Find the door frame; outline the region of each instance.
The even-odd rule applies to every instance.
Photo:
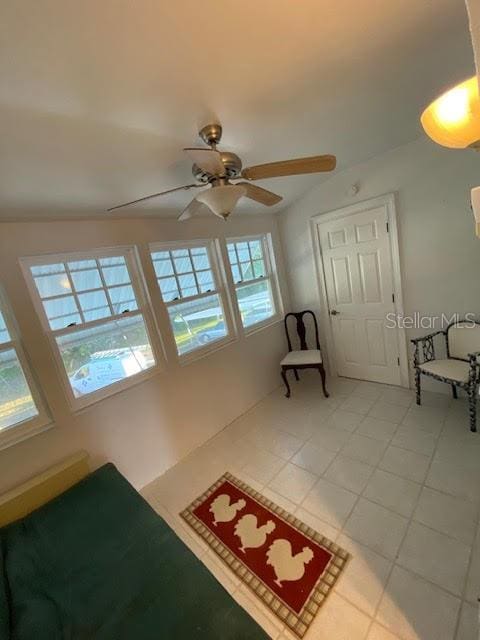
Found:
[[[310,220],[311,237],[315,259],[315,267],[320,308],[322,343],[325,347],[331,375],[338,375],[337,365],[335,355],[333,332],[331,325],[331,318],[328,312],[328,300],[319,230],[318,226],[322,223],[354,215],[376,207],[385,207],[389,231],[390,248],[392,259],[393,291],[395,298],[394,308],[396,315],[404,316],[398,230],[394,193],[389,193],[314,216]],[[405,328],[397,328],[397,340],[400,363],[400,378],[402,387],[410,388],[407,343]]]

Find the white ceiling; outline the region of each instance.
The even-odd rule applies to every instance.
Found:
[[[200,143],[195,134],[200,126],[216,119],[224,126],[223,149],[237,151],[245,165],[320,153],[336,153],[339,169],[420,136],[418,117],[424,105],[446,86],[474,73],[474,66],[465,7],[461,0],[244,0],[175,0],[18,0],[3,3],[0,9],[0,213],[3,218],[36,217],[103,216],[106,208],[120,202],[191,182],[190,163],[183,157],[182,148]],[[183,192],[126,210],[118,215],[175,215],[193,196]],[[260,184],[285,196],[277,211],[318,182],[319,176],[268,179]],[[240,204],[240,212],[265,210]]]

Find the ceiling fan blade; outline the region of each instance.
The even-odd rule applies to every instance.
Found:
[[[181,213],[177,220],[182,222],[187,220],[193,217],[198,211],[202,207],[202,203],[199,202],[194,198]]]
[[[336,167],[336,158],[332,155],[322,155],[276,162],[263,164],[245,168],[242,172],[242,177],[248,180],[256,180],[277,177],[331,171]]]
[[[202,169],[207,172],[214,175],[225,175],[225,168],[221,160],[221,154],[217,150],[202,148],[185,148],[184,151],[195,164]]]
[[[152,199],[161,196],[178,191],[184,190],[188,190],[192,188],[201,187],[206,186],[202,184],[190,184],[160,192],[143,197],[139,199],[118,205],[117,205],[106,210],[109,212],[121,208],[129,206],[134,204]]]
[[[260,187],[247,182],[236,183],[237,186],[242,186],[246,188],[246,192],[245,197],[256,201],[262,204],[267,206],[271,206],[276,204],[282,201],[282,197],[272,192]]]

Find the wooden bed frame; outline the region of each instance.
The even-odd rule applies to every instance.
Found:
[[[90,473],[88,452],[82,451],[53,466],[0,496],[0,527],[8,524],[23,517],[64,492]]]

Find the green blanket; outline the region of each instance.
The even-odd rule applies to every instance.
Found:
[[[229,595],[159,516],[155,513],[112,464],[107,464],[62,495],[25,518],[0,530],[0,638],[15,640],[176,640],[189,639],[227,640],[268,639],[267,635]]]

